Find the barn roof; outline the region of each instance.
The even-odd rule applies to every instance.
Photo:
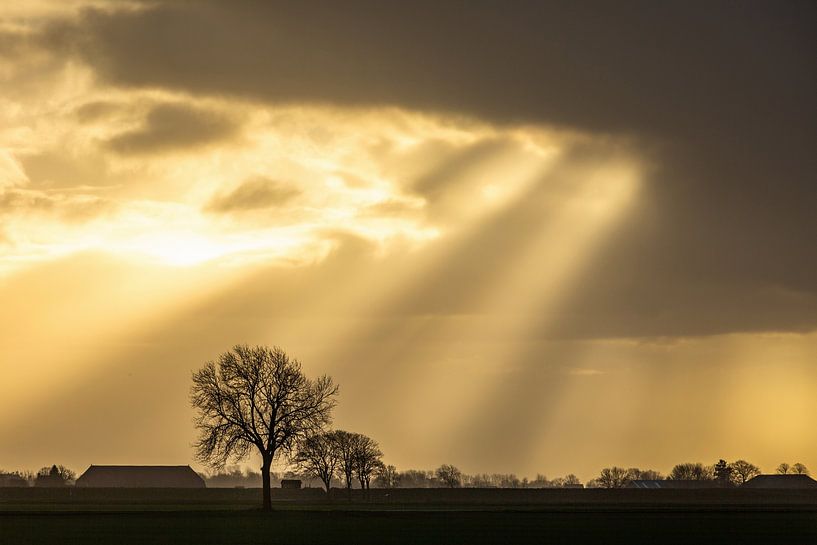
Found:
[[[112,466],[92,465],[76,480],[76,487],[95,487],[106,488],[110,487],[133,488],[204,488],[205,484],[202,478],[189,466]]]
[[[807,475],[801,474],[783,474],[779,475],[776,474],[772,475],[760,475],[752,478],[741,486],[751,488],[817,488],[817,482]]]
[[[696,488],[714,488],[718,486],[715,481],[699,480],[682,480],[660,479],[658,480],[634,480],[630,482],[629,487],[634,488],[659,489],[677,489],[681,488],[685,489]]]

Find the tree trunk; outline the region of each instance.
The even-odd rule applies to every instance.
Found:
[[[267,511],[271,511],[271,480],[270,476],[271,458],[264,457],[261,470],[262,474],[263,502],[262,508]]]

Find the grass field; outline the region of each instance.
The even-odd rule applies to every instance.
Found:
[[[30,490],[0,491],[0,545],[34,544],[230,544],[464,544],[564,543],[635,544],[716,543],[817,544],[817,496],[813,493],[774,491],[748,494],[729,491],[629,491],[553,491],[534,493],[507,491],[413,491],[380,493],[366,502],[359,496],[352,503],[338,495],[331,503],[313,491],[276,491],[274,512],[266,514],[254,508],[261,494],[256,490],[133,490],[45,491]]]
[[[814,512],[654,511],[405,511],[284,510],[268,514],[255,511],[195,511],[118,513],[114,512],[30,513],[0,515],[0,541],[4,544],[155,544],[336,544],[462,544],[565,543],[644,543],[659,544],[692,543],[733,543],[804,544],[817,543],[817,516]]]

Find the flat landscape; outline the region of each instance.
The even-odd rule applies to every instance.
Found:
[[[342,490],[327,502],[318,490],[275,491],[272,514],[256,509],[260,490],[209,489],[205,490],[48,490],[23,489],[0,492],[0,544],[66,543],[77,544],[109,542],[123,544],[185,543],[208,544],[242,543],[263,544],[357,544],[602,543],[817,543],[817,495],[812,491],[663,490],[461,490],[406,489],[373,491],[367,501],[356,490],[351,502]]]

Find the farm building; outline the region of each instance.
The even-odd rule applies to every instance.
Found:
[[[281,479],[281,489],[302,489],[302,481],[298,479]]]
[[[817,488],[817,482],[807,475],[801,474],[776,474],[772,475],[760,475],[751,479],[742,485],[743,488],[790,489]]]
[[[76,480],[76,487],[119,488],[202,488],[206,486],[202,478],[189,466],[102,466],[92,465]]]
[[[714,481],[709,480],[681,480],[660,479],[656,480],[632,480],[628,486],[630,488],[657,489],[689,489],[712,488],[717,488],[718,484]]]

